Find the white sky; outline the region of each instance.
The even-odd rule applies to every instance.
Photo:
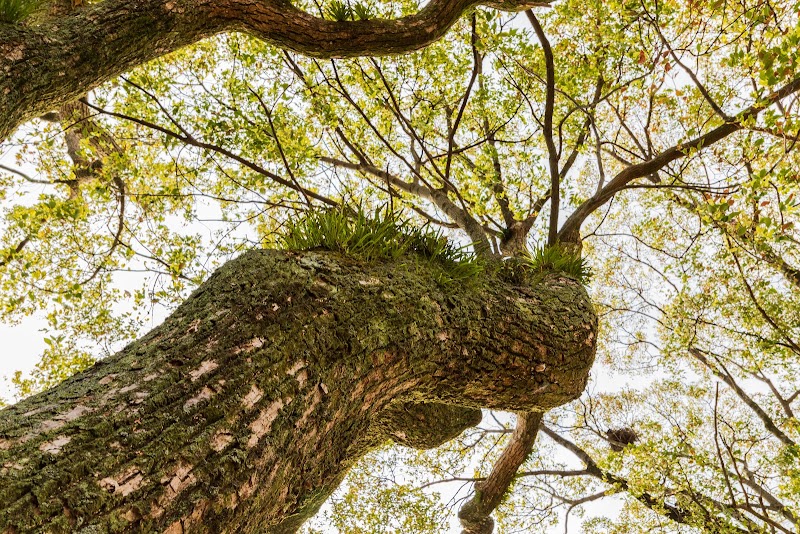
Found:
[[[13,390],[10,383],[10,378],[16,370],[20,370],[24,373],[28,372],[34,367],[45,346],[43,341],[44,335],[40,330],[45,326],[45,321],[35,318],[27,318],[18,325],[12,326],[0,323],[0,378],[0,397],[9,402]]]

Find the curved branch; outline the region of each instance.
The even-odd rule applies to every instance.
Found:
[[[75,99],[100,84],[134,67],[221,32],[242,31],[280,47],[319,57],[335,57],[395,54],[419,49],[442,37],[466,9],[481,3],[480,0],[433,0],[416,14],[392,20],[329,21],[311,15],[283,0],[123,0],[107,0],[31,26],[4,24],[0,28],[0,128],[0,138],[5,138],[18,124]],[[510,0],[506,2],[482,2],[497,8],[519,10],[545,3]]]
[[[284,178],[237,154],[223,147],[202,141],[190,135],[176,132],[149,121],[120,113],[113,112],[84,101],[86,105],[98,112],[118,119],[132,122],[161,133],[173,138],[187,145],[217,153],[281,185],[297,192],[306,197],[312,198],[332,207],[337,207],[338,203],[334,200],[305,188],[297,187],[293,181]]]
[[[789,335],[788,330],[778,323],[764,308],[759,301],[751,285],[748,281],[743,268],[739,259],[732,247],[730,237],[726,235],[726,244],[728,245],[729,251],[736,267],[748,296],[753,305],[765,321],[785,342],[788,347],[795,353],[800,355],[800,345]]]
[[[694,525],[694,518],[691,510],[644,492],[632,491],[628,480],[600,468],[594,460],[586,451],[549,428],[545,425],[541,425],[541,431],[555,442],[571,452],[578,458],[585,463],[587,472],[592,476],[599,479],[624,491],[647,507],[655,512],[680,524]],[[708,532],[719,532],[719,524],[715,521],[717,517],[706,517],[702,528]],[[699,498],[705,501],[711,501],[704,496],[684,491],[675,492],[690,501],[695,501]],[[731,523],[725,523],[726,530],[738,534],[745,534],[749,532]],[[721,514],[725,513],[727,509],[720,509]]]
[[[18,169],[0,163],[0,169],[16,175],[22,178],[27,182],[31,183],[47,185],[51,185],[53,182],[46,180],[37,179],[32,177],[26,173]]]
[[[354,461],[387,436],[413,446],[429,447],[478,422],[481,408],[542,412],[576,398],[583,391],[594,356],[597,320],[585,290],[573,280],[554,275],[531,287],[513,285],[487,272],[485,281],[455,292],[443,289],[431,275],[437,267],[413,254],[391,261],[372,263],[334,253],[253,250],[221,267],[162,325],[130,346],[52,389],[0,411],[0,532],[74,532],[78,526],[89,532],[293,532],[320,507]]]
[[[446,192],[440,189],[432,189],[419,184],[405,181],[389,172],[365,163],[353,163],[335,158],[323,156],[319,160],[335,166],[369,174],[384,180],[390,185],[409,193],[431,201],[441,210],[469,236],[478,254],[489,254],[491,249],[486,234],[481,226],[468,211],[458,207],[448,196]]]
[[[558,238],[558,219],[560,200],[560,178],[558,166],[560,155],[553,138],[553,119],[555,92],[555,78],[554,57],[550,43],[539,22],[531,10],[527,10],[526,15],[530,22],[542,47],[546,68],[546,96],[543,127],[543,132],[548,152],[549,171],[551,182],[551,205],[548,235],[548,245],[554,245]]]
[[[4,258],[0,259],[0,268],[4,267],[20,253],[30,241],[30,236],[26,236],[12,249],[8,252],[6,254]]]
[[[768,413],[750,396],[739,386],[725,367],[720,364],[719,367],[711,364],[706,356],[706,352],[694,347],[689,347],[687,352],[691,355],[734,391],[739,398],[752,410],[762,422],[765,428],[785,445],[790,446],[797,446],[797,444],[782,431],[775,423]],[[720,361],[714,356],[718,363]]]

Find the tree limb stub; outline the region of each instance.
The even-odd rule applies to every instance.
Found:
[[[392,20],[332,21],[313,16],[281,0],[105,0],[33,26],[0,24],[0,139],[6,138],[17,125],[74,99],[100,84],[134,67],[215,34],[230,31],[242,31],[283,48],[319,57],[338,57],[394,54],[416,50],[442,37],[465,10],[481,3],[501,9],[518,10],[547,3],[513,0],[492,3],[478,0],[432,0],[416,14]]]
[[[533,286],[515,286],[494,275],[450,288],[435,283],[432,262],[416,257],[369,263],[328,252],[296,253],[264,250],[248,252],[215,272],[166,322],[123,350],[44,393],[0,411],[0,532],[292,532],[315,512],[355,461],[386,436],[415,447],[435,446],[477,421],[476,408],[542,412],[576,398],[584,389],[594,355],[597,319],[584,288],[571,279],[554,273]]]

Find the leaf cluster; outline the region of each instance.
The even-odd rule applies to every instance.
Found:
[[[285,248],[295,250],[322,249],[336,251],[370,260],[395,259],[405,254],[412,253],[436,263],[442,268],[443,274],[437,281],[441,283],[463,280],[474,277],[484,271],[484,265],[471,251],[453,245],[442,232],[433,230],[427,224],[420,227],[386,208],[376,210],[374,214],[369,214],[360,208],[356,210],[338,209],[318,210],[308,212],[298,219],[289,222],[279,240]]]

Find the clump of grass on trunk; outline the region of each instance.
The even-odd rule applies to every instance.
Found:
[[[475,276],[483,271],[483,263],[467,248],[453,246],[442,232],[433,230],[427,225],[420,227],[386,209],[379,209],[373,214],[367,214],[363,210],[351,211],[332,209],[308,212],[298,219],[290,222],[280,240],[285,248],[295,250],[322,249],[336,251],[370,260],[395,259],[405,254],[413,253],[430,260],[441,267],[440,283],[464,280]]]
[[[40,7],[42,0],[0,0],[0,23],[16,23],[24,19],[30,15]]]
[[[510,282],[520,284],[531,284],[543,276],[552,273],[561,273],[573,278],[583,285],[588,285],[593,275],[592,270],[584,259],[561,246],[557,244],[555,245],[538,247],[533,253],[526,252],[517,256],[505,259],[501,268],[501,275]]]
[[[538,273],[561,272],[574,278],[584,285],[588,284],[593,274],[591,269],[583,258],[567,251],[562,247],[557,244],[538,248],[533,253],[522,258],[522,263],[534,273]]]

